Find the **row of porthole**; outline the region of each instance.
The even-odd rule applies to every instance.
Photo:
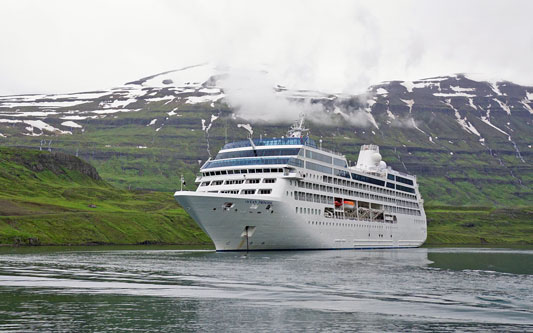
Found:
[[[271,214],[275,213],[274,212],[274,210],[270,210],[267,209],[268,212],[269,210]],[[261,211],[257,211],[257,214],[261,214],[262,213]],[[216,206],[214,209],[213,207],[213,211],[216,211],[217,210]],[[239,210],[236,208],[233,210],[236,212]],[[249,211],[249,213],[253,213],[253,211]],[[230,210],[225,210],[228,211]]]
[[[375,229],[379,228],[383,229],[383,226],[375,225],[369,225],[353,224],[345,223],[331,222],[311,221],[307,221],[307,223],[312,225],[329,226],[354,227],[366,227]],[[391,229],[387,227],[386,227],[386,229]]]

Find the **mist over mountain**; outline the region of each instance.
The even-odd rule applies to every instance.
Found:
[[[348,159],[355,162],[360,144],[371,143],[380,145],[385,161],[397,170],[418,175],[425,201],[436,204],[527,204],[533,197],[532,147],[533,141],[533,87],[523,86],[506,81],[487,81],[465,74],[442,76],[410,81],[389,81],[371,86],[365,92],[343,93],[293,89],[270,77],[267,69],[253,71],[219,67],[206,63],[148,76],[111,89],[56,95],[13,95],[0,97],[0,144],[63,151],[79,155],[94,164],[104,179],[124,187],[153,189],[170,191],[177,188],[180,173],[185,173],[189,179],[210,156],[214,156],[225,142],[246,138],[250,127],[255,136],[284,136],[290,123],[304,112],[313,138],[322,139],[324,147],[346,154]]]

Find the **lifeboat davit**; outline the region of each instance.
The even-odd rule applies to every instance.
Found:
[[[344,200],[344,208],[353,209],[355,208],[355,202],[353,201],[348,200]]]

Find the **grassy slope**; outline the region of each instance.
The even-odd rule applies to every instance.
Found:
[[[134,192],[118,189],[101,180],[95,180],[76,170],[63,165],[54,169],[34,170],[41,156],[50,154],[33,150],[16,150],[0,147],[0,244],[34,244],[51,245],[164,243],[169,244],[210,244],[209,239],[174,201],[170,193],[160,192]],[[434,206],[427,208],[429,236],[426,245],[449,244],[533,244],[533,208],[500,209],[483,207],[462,207]],[[89,208],[92,203],[97,208]]]
[[[457,244],[480,245],[509,245],[524,244],[533,245],[533,208],[529,207],[517,208],[462,207],[435,206],[427,208],[428,228],[428,238],[425,245]]]
[[[44,170],[36,171],[34,166],[39,164],[39,158],[49,153],[28,150],[0,148],[0,244],[54,244],[58,245],[77,244],[128,244],[151,243],[194,244],[211,244],[209,239],[173,199],[171,193],[133,192],[117,189],[102,180],[95,180],[64,163],[59,162],[51,166],[53,171],[45,165]],[[88,207],[96,204],[96,208]]]

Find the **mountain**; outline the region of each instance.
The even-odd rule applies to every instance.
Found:
[[[366,143],[378,144],[385,161],[395,169],[418,175],[423,197],[429,205],[529,205],[533,197],[533,88],[506,81],[489,82],[461,74],[421,79],[414,81],[389,81],[372,86],[364,93],[328,93],[306,90],[295,90],[277,84],[266,87],[247,87],[248,82],[231,82],[231,71],[208,64],[202,64],[150,76],[107,90],[55,95],[17,95],[0,97],[0,145],[13,146],[68,152],[84,158],[94,165],[105,180],[120,187],[172,191],[179,187],[180,174],[184,173],[190,185],[200,165],[217,152],[225,142],[247,138],[249,127],[256,136],[284,136],[289,124],[302,111],[306,113],[312,138],[321,139],[323,147],[344,153],[352,161],[356,160],[360,145]]]

